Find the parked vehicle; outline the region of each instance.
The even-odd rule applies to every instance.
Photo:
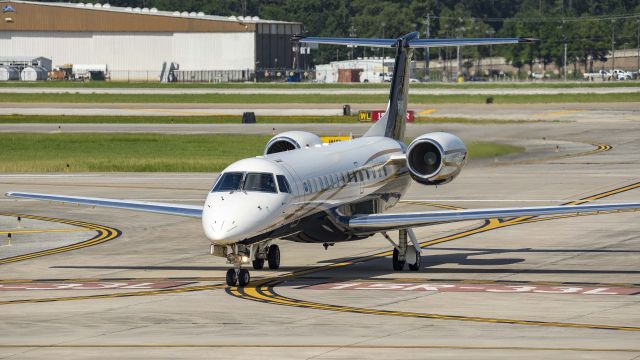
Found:
[[[612,74],[609,72],[605,70],[600,70],[600,71],[593,73],[584,73],[583,76],[585,80],[590,81],[608,81],[612,79]]]

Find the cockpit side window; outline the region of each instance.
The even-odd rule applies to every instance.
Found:
[[[276,176],[279,189],[281,193],[291,193],[291,189],[289,183],[284,175],[278,175]]]
[[[247,173],[244,181],[243,190],[247,191],[266,192],[273,193],[277,193],[276,185],[275,183],[273,174],[267,173]]]
[[[218,192],[235,191],[239,190],[243,179],[244,173],[240,172],[229,172],[227,173],[223,173],[218,180],[212,190],[212,192]]]

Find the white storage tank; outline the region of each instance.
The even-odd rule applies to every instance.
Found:
[[[48,79],[48,71],[42,67],[36,66],[28,66],[23,69],[19,78],[23,81],[43,81]]]
[[[3,67],[0,67],[0,81],[13,81],[20,80],[20,72],[17,68],[5,66],[1,66]]]

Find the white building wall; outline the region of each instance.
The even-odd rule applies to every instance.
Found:
[[[113,79],[157,80],[164,62],[177,62],[182,70],[246,70],[255,68],[255,34],[250,32],[246,33],[97,33],[75,32],[0,32],[0,46],[2,56],[42,56],[52,59],[54,66],[65,64],[107,64]]]

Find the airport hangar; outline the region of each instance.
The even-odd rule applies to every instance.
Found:
[[[250,80],[258,69],[293,69],[291,36],[302,32],[302,23],[265,20],[255,17],[225,17],[196,13],[159,11],[154,8],[125,8],[96,3],[46,3],[23,1],[0,1],[2,18],[0,22],[0,47],[3,57],[44,57],[52,60],[54,67],[66,64],[106,64],[112,80],[158,80],[164,63],[177,63],[182,71],[187,71],[198,76],[210,76],[199,80],[208,81],[217,78],[232,78],[236,80]]]

